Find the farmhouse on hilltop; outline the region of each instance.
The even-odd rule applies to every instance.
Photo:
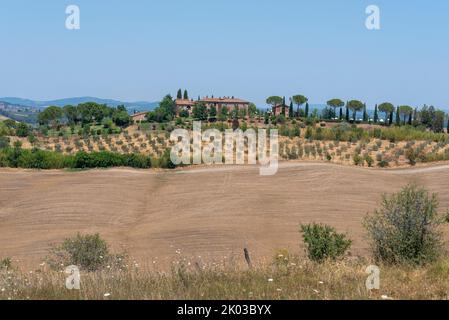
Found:
[[[214,106],[219,114],[223,107],[227,107],[229,113],[236,109],[241,111],[242,109],[247,111],[250,103],[244,100],[232,97],[223,97],[215,98],[207,96],[203,98],[195,102],[196,101],[185,99],[178,99],[174,102],[176,102],[177,114],[182,110],[187,110],[191,115],[195,103],[203,103],[208,110]]]

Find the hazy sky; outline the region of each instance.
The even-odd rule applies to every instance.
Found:
[[[126,100],[158,100],[167,93],[175,94],[178,87],[187,88],[192,96],[203,95],[233,95],[253,101],[262,107],[267,96],[272,95],[288,96],[298,93],[307,95],[312,103],[322,103],[331,98],[359,99],[371,104],[387,100],[397,104],[421,105],[425,103],[449,109],[449,0],[420,1],[416,0],[327,0],[145,0],[120,1],[102,0],[27,0],[0,0],[0,96],[15,96],[40,100],[87,95]],[[365,8],[371,4],[380,6],[381,30],[371,31],[365,28]],[[81,29],[77,31],[65,29],[66,5],[77,4],[81,12]]]

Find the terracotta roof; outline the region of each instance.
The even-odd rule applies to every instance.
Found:
[[[176,105],[188,105],[193,106],[194,104],[194,102],[190,100],[186,99],[176,99],[175,101]]]
[[[140,113],[135,113],[131,115],[131,117],[142,116],[140,115],[145,115],[149,112],[138,112]]]
[[[241,99],[235,98],[209,98],[207,97],[200,100],[200,101],[208,103],[228,103],[243,104],[247,104],[250,102]]]

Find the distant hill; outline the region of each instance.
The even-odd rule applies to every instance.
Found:
[[[25,106],[17,104],[13,104],[1,101],[0,102],[0,120],[5,120],[6,118],[21,122],[24,122],[30,124],[35,124],[37,121],[37,117],[39,112],[41,108],[37,107],[33,107]]]
[[[154,109],[158,106],[159,102],[150,102],[144,101],[130,102],[126,102],[110,99],[104,99],[93,97],[79,97],[59,99],[55,100],[41,101],[19,98],[15,97],[2,97],[0,101],[8,103],[14,105],[19,105],[34,108],[44,108],[50,106],[57,106],[62,107],[66,105],[77,105],[81,103],[92,102],[103,104],[107,104],[108,106],[115,107],[119,105],[125,105],[129,112],[140,111],[149,111]]]

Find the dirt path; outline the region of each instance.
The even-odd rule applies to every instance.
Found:
[[[341,231],[346,231],[354,241],[353,254],[366,254],[367,246],[360,220],[378,206],[382,193],[396,191],[405,184],[412,181],[425,185],[432,191],[439,193],[441,210],[449,209],[449,165],[395,170],[368,169],[320,163],[290,163],[282,163],[276,176],[261,177],[257,167],[240,166],[190,168],[182,171],[162,172],[124,169],[97,170],[76,172],[50,171],[0,170],[0,257],[9,256],[30,264],[40,263],[51,244],[77,232],[98,232],[110,242],[116,250],[126,249],[133,258],[142,262],[157,260],[161,263],[177,259],[181,255],[203,260],[228,260],[234,255],[241,256],[242,247],[248,247],[255,259],[271,259],[276,249],[287,248],[296,252],[301,251],[298,224],[315,221],[331,224]]]

